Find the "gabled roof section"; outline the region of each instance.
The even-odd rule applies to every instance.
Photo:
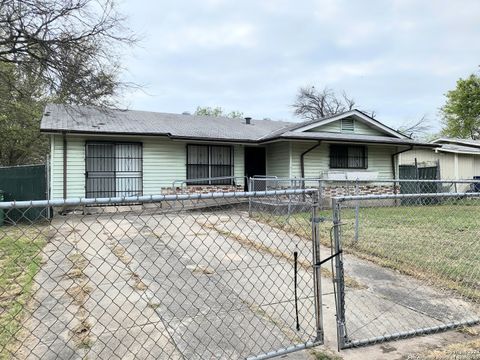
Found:
[[[376,129],[385,134],[399,139],[408,139],[410,138],[401,133],[389,127],[368,115],[356,109],[350,111],[316,120],[311,121],[300,124],[290,130],[290,131],[301,132],[307,131],[314,128],[318,127],[337,121],[347,118],[352,117],[356,120],[362,122],[375,129]]]

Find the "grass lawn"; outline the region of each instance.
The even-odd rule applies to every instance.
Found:
[[[21,336],[22,322],[24,318],[28,304],[33,292],[34,277],[40,268],[41,264],[41,251],[46,242],[45,236],[41,234],[39,230],[30,229],[26,227],[16,226],[15,228],[3,225],[0,229],[0,359],[4,359],[11,358],[10,351],[14,351],[17,338]]]
[[[457,203],[453,202],[427,206],[365,207],[359,210],[359,240],[355,242],[355,211],[351,208],[344,208],[341,212],[343,250],[376,263],[425,280],[437,286],[449,288],[472,300],[480,301],[480,202]],[[274,216],[268,214],[260,220],[307,238],[311,237],[310,213],[301,213],[289,216]],[[331,220],[321,224],[321,240],[324,245],[330,246],[330,238]],[[332,218],[332,211],[321,211],[323,217]]]

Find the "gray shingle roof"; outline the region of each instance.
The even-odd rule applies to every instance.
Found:
[[[124,134],[164,135],[176,138],[212,139],[231,141],[254,141],[274,131],[288,126],[292,124],[287,122],[267,120],[252,120],[250,125],[245,124],[245,119],[239,118],[233,119],[227,118],[151,112],[128,110],[103,110],[90,106],[68,106],[49,104],[46,108],[41,123],[41,131],[46,132],[63,132]]]
[[[53,104],[48,104],[45,109],[40,128],[42,132],[61,132],[91,134],[134,135],[148,135],[167,136],[171,138],[241,142],[254,142],[259,143],[282,139],[350,141],[404,145],[416,145],[439,146],[419,143],[410,139],[402,139],[391,137],[331,133],[323,132],[306,132],[294,131],[300,127],[314,122],[295,123],[282,121],[262,120],[252,120],[250,125],[245,124],[245,119],[239,118],[234,119],[228,118],[127,110],[106,110],[91,106],[69,106]]]

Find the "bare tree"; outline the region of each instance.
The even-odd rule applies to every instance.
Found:
[[[0,62],[14,64],[18,67],[36,72],[44,81],[46,92],[61,102],[83,104],[112,105],[112,99],[124,85],[119,80],[117,75],[119,70],[118,51],[119,46],[135,43],[136,39],[124,25],[125,19],[117,11],[113,0],[0,0]]]
[[[431,130],[431,126],[428,119],[426,115],[424,115],[418,120],[414,121],[405,123],[396,130],[401,133],[406,135],[412,138],[423,138],[428,136]]]
[[[313,86],[311,87],[303,87],[299,89],[295,102],[292,106],[294,109],[294,114],[308,120],[314,120],[333,115],[354,109],[355,105],[355,101],[344,92],[341,93],[341,95],[337,95],[333,90],[326,87],[322,90],[318,90]]]

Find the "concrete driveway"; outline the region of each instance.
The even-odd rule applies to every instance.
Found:
[[[94,358],[111,359],[148,358],[157,359],[244,358],[314,339],[315,327],[311,265],[311,243],[307,240],[250,219],[244,211],[216,211],[169,213],[140,212],[106,213],[99,215],[71,215],[54,219],[52,223],[52,238],[45,250],[46,263],[36,278],[37,287],[33,314],[26,323],[30,334],[21,355],[28,358]],[[475,314],[471,306],[461,301],[445,302],[445,295],[436,290],[417,284],[411,279],[365,261],[346,256],[346,273],[361,286],[347,289],[347,325],[359,339],[374,334],[400,331],[418,323],[438,324],[440,312],[451,314],[452,318]],[[335,307],[331,279],[325,277],[323,283],[323,306],[327,346],[336,349]],[[297,298],[300,330],[296,329],[293,258],[295,250],[299,255]],[[307,359],[314,355],[309,351],[291,354],[289,358]],[[330,250],[322,248],[324,258]]]
[[[267,247],[279,238],[277,230],[263,227],[255,222],[242,223],[243,213],[222,211],[167,214],[107,213],[100,215],[71,215],[54,219],[52,223],[52,238],[45,249],[46,262],[36,279],[38,287],[35,297],[36,308],[28,322],[30,336],[23,349],[23,356],[30,358],[123,358],[189,358],[242,358],[276,350],[312,339],[315,334],[314,327],[311,269],[301,267],[298,272],[298,299],[300,330],[296,330],[293,263],[290,258],[296,249],[302,258],[311,259],[304,240],[289,235],[282,239],[282,250],[290,254],[285,257],[270,253]],[[226,234],[219,227],[231,222],[241,226],[243,235],[265,245],[264,249],[254,247],[233,234]],[[310,352],[292,355],[293,358],[310,358]]]

